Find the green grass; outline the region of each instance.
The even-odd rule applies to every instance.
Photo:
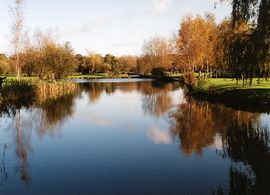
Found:
[[[72,79],[99,79],[106,78],[109,76],[107,75],[73,75],[75,76],[70,76],[67,78]]]
[[[78,74],[76,75],[68,76],[69,79],[98,79],[115,78],[125,78],[129,76],[126,74],[112,74],[114,75],[108,74],[102,74],[86,75]],[[31,77],[23,76],[19,79],[22,81],[35,82],[39,81],[39,78],[37,77]],[[15,76],[6,76],[6,80],[5,78],[4,82],[7,83],[17,80]]]
[[[173,78],[176,77],[182,77],[184,75],[181,73],[177,73],[173,74],[168,74],[168,76]]]
[[[20,79],[24,81],[34,80],[34,81],[38,80],[38,77],[21,77]],[[13,81],[17,80],[15,76],[7,76],[5,80],[12,81]]]
[[[102,79],[117,78],[126,78],[129,76],[126,74],[103,74],[87,75],[82,75],[78,74],[80,75],[75,75],[67,77],[70,79]]]
[[[38,83],[39,82],[39,78],[37,77],[21,77],[20,80],[22,82],[27,83],[31,85],[34,85]],[[5,80],[3,82],[4,85],[13,85],[15,81],[16,83],[17,81],[17,80],[15,76],[7,76]]]
[[[247,81],[244,86],[241,80],[237,85],[235,79],[226,79],[222,78],[218,79],[209,79],[205,82],[200,85],[189,91],[189,95],[190,95],[196,99],[200,100],[207,101],[214,103],[220,103],[224,105],[238,110],[242,110],[254,112],[270,112],[270,81],[263,80],[259,84],[255,78],[251,87]]]
[[[201,83],[203,84],[198,87],[202,90],[226,90],[245,89],[269,89],[270,91],[270,81],[262,80],[259,84],[256,79],[253,80],[253,84],[250,86],[248,82],[247,82],[243,85],[242,81],[239,81],[238,84],[237,84],[235,79],[213,78],[211,79],[206,80],[208,81]]]

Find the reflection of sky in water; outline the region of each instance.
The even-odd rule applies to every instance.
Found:
[[[172,143],[172,139],[170,135],[167,131],[162,130],[156,127],[151,127],[150,129],[149,127],[148,134],[151,139],[152,139],[155,144],[170,144]]]
[[[261,114],[260,121],[260,122],[262,126],[266,126],[270,127],[270,115],[268,114]]]

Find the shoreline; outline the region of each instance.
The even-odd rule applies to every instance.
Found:
[[[64,83],[68,82],[88,80],[89,81],[99,80],[128,79],[126,80],[135,79],[153,79],[154,81],[165,82],[174,82],[174,81],[182,83],[187,90],[187,95],[193,98],[198,101],[207,101],[211,103],[215,103],[222,104],[228,107],[245,111],[270,113],[270,83],[259,84],[255,84],[249,88],[249,86],[241,87],[241,85],[233,85],[231,79],[210,79],[211,81],[200,86],[197,86],[193,88],[189,88],[183,83],[183,78],[179,77],[167,77],[162,79],[156,78],[150,76],[134,75],[127,77],[117,77],[110,75],[82,75],[78,76],[70,76],[67,80],[63,81],[56,81],[52,83],[48,82],[47,85],[43,84],[47,82],[36,82],[34,77],[30,78],[26,77],[21,80],[22,81],[32,85],[38,86],[42,83],[42,88],[48,88],[48,86],[52,86],[54,92],[54,88],[61,88]],[[11,89],[13,84],[11,77],[6,80],[11,82]],[[0,91],[0,94],[3,89],[3,87]],[[14,85],[14,91],[16,88]],[[221,80],[223,82],[221,85]]]
[[[241,88],[235,89],[202,89],[199,87],[197,87],[193,89],[188,89],[188,90],[187,94],[193,98],[198,101],[207,101],[211,103],[217,103],[222,104],[228,107],[245,111],[270,113],[270,88],[266,88],[242,89]]]

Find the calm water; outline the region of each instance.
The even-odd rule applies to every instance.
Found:
[[[270,158],[268,130],[269,116],[265,114],[238,111],[219,105],[197,102],[184,96],[184,92],[177,83],[164,84],[152,81],[132,80],[101,80],[96,82],[84,82],[78,83],[78,90],[73,93],[28,106],[16,106],[11,110],[3,112],[0,119],[0,194],[210,194],[215,193],[248,194],[270,194]]]

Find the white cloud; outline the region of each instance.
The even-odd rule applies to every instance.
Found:
[[[172,0],[153,0],[153,5],[151,9],[149,11],[150,14],[155,14],[153,15],[159,14],[163,12],[169,8],[172,2]]]
[[[194,0],[197,1],[207,3],[216,3],[220,1],[216,0]]]
[[[63,34],[68,35],[77,35],[78,33],[82,34],[89,33],[93,33],[98,31],[104,27],[111,24],[124,20],[130,19],[139,15],[143,16],[152,15],[157,15],[167,10],[170,6],[172,2],[172,0],[152,0],[152,2],[150,6],[146,9],[138,11],[133,11],[127,12],[121,15],[111,17],[99,18],[93,21],[88,21],[78,26],[67,26],[62,29]]]
[[[107,25],[112,23],[114,21],[110,19],[99,19],[101,20],[97,20],[93,22],[91,22],[85,23],[82,27],[81,25],[80,31],[84,33],[93,32],[94,32],[103,27]]]

